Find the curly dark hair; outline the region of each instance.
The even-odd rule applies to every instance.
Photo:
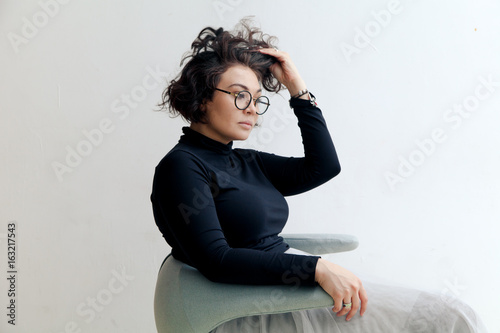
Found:
[[[212,100],[214,91],[218,84],[223,73],[230,67],[240,64],[248,67],[253,70],[265,90],[272,92],[278,92],[284,87],[271,73],[269,67],[276,62],[276,58],[256,51],[260,48],[274,47],[275,37],[265,34],[257,28],[251,26],[248,20],[242,19],[234,32],[225,31],[222,27],[216,30],[208,26],[202,30],[191,46],[192,52],[183,58],[180,64],[182,66],[184,61],[188,60],[178,76],[169,84],[162,94],[162,102],[158,104],[161,110],[166,110],[175,116],[180,115],[190,123],[206,123],[206,116],[200,107],[204,102]]]

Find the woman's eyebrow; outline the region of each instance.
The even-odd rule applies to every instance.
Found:
[[[227,87],[230,88],[234,86],[238,86],[244,89],[245,90],[249,91],[249,89],[246,85],[238,83],[234,83]],[[260,87],[257,91],[257,93],[262,91],[262,90]]]

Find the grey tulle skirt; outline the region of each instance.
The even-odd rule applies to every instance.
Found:
[[[367,280],[362,278],[363,284],[367,292],[369,300],[367,309],[363,317],[359,316],[359,311],[348,323],[344,317],[337,317],[330,307],[278,314],[253,316],[235,319],[222,324],[212,331],[212,333],[252,333],[256,332],[265,333],[357,333],[361,332],[380,333],[398,332],[427,333],[446,333],[487,332],[479,317],[470,307],[456,298],[443,296],[445,295],[415,289],[385,285],[381,283]],[[300,253],[296,250],[292,249],[288,252]]]

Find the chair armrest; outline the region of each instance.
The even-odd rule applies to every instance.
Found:
[[[156,286],[154,304],[156,325],[159,332],[164,333],[176,332],[191,333],[207,333],[226,321],[236,318],[255,315],[280,313],[331,306],[333,305],[333,299],[319,286],[275,285],[260,286],[227,284],[211,282],[196,269],[169,256],[164,262],[160,270]],[[355,236],[336,234],[288,234],[283,236],[285,240],[291,247],[313,254],[325,254],[353,250],[359,245]]]
[[[292,248],[298,249],[314,255],[321,254],[325,254],[342,252],[354,250],[358,247],[359,243],[355,236],[343,234],[282,234],[281,237],[283,237],[285,242]]]
[[[289,312],[330,306],[334,306],[333,299],[319,286],[275,285],[245,285],[227,284],[212,282],[207,279],[196,269],[169,256],[162,266],[160,270],[156,286],[154,303],[155,315],[155,320],[158,332],[163,333],[208,333],[220,324],[235,318],[257,315]]]

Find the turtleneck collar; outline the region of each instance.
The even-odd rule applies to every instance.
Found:
[[[194,130],[189,127],[183,127],[182,130],[184,134],[181,138],[179,142],[186,143],[197,146],[219,153],[227,155],[231,154],[233,142],[228,143],[227,145],[220,142],[212,139]]]

